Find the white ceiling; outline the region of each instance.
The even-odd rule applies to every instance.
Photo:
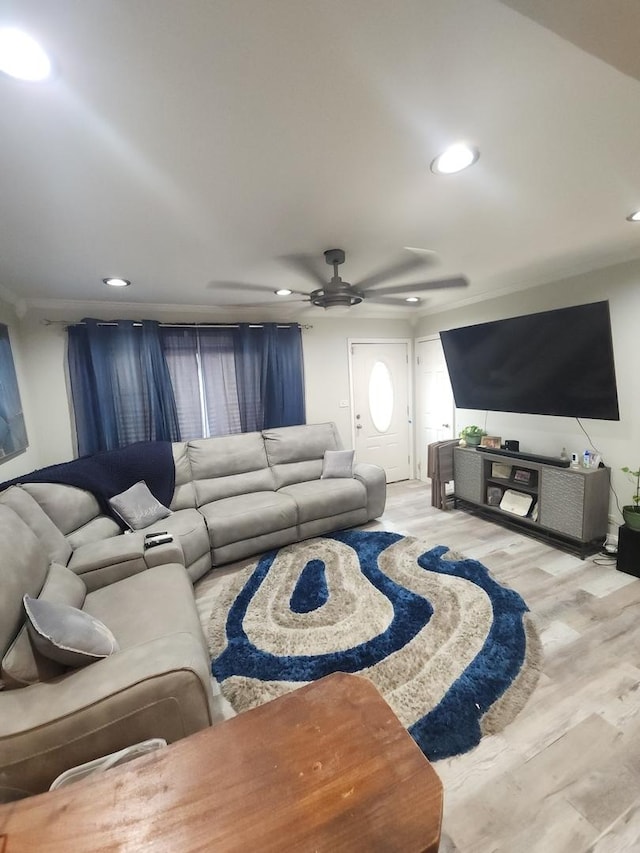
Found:
[[[396,259],[406,246],[434,250],[437,259],[406,282],[465,273],[469,289],[429,294],[416,311],[432,311],[640,257],[640,225],[624,218],[640,206],[640,90],[637,43],[640,11],[636,0],[234,0],[0,0],[0,25],[18,25],[39,39],[56,61],[57,77],[47,84],[23,84],[0,74],[0,292],[24,309],[53,299],[110,301],[185,307],[263,301],[282,319],[323,315],[323,309],[277,300],[271,291],[280,285],[310,291],[314,285],[286,264],[284,256],[305,253],[315,256],[323,275],[331,276],[321,252],[336,246],[347,251],[341,275],[352,283]],[[447,144],[460,139],[477,145],[482,153],[477,165],[457,175],[434,176],[428,164]],[[387,309],[365,304],[350,310],[359,316],[402,315],[417,309]],[[263,286],[265,295],[223,289],[211,282],[240,282]],[[124,291],[109,291],[100,281],[106,275],[124,276],[134,283]]]

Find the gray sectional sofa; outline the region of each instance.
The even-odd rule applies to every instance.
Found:
[[[88,490],[60,483],[23,481],[0,492],[0,657],[3,661],[0,700],[0,800],[44,790],[63,770],[153,736],[172,742],[214,722],[215,714],[210,681],[208,654],[190,585],[213,567],[317,535],[365,523],[383,513],[386,491],[384,470],[372,465],[355,465],[350,476],[322,477],[325,451],[341,450],[341,442],[333,423],[281,428],[172,444],[175,479],[169,515],[143,529],[127,533]],[[111,630],[119,647],[114,654],[76,669],[43,658],[26,626],[23,595],[72,606],[96,618]],[[159,531],[171,533],[171,541],[145,550],[144,535]]]

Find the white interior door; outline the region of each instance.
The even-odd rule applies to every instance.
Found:
[[[411,475],[411,429],[409,403],[409,342],[390,342],[386,343],[351,343],[351,368],[353,399],[352,411],[353,415],[354,446],[357,461],[374,463],[384,467],[388,483],[408,479]]]
[[[454,438],[454,400],[441,342],[438,338],[431,340],[419,341],[416,345],[416,401],[418,475],[421,480],[427,480],[427,445],[433,442]]]

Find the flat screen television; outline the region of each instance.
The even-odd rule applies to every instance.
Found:
[[[440,335],[457,408],[613,420],[619,420],[619,412],[608,300],[442,331]]]

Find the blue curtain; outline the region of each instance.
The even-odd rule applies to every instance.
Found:
[[[234,347],[236,363],[236,380],[241,422],[243,432],[305,423],[303,359],[300,327],[269,324],[258,327],[241,324],[234,334]]]
[[[124,320],[110,326],[93,319],[85,319],[83,323],[69,328],[69,369],[79,454],[83,455],[125,446],[137,441],[152,440],[179,441],[180,435],[172,384],[160,342],[159,323],[146,320],[139,324]]]

